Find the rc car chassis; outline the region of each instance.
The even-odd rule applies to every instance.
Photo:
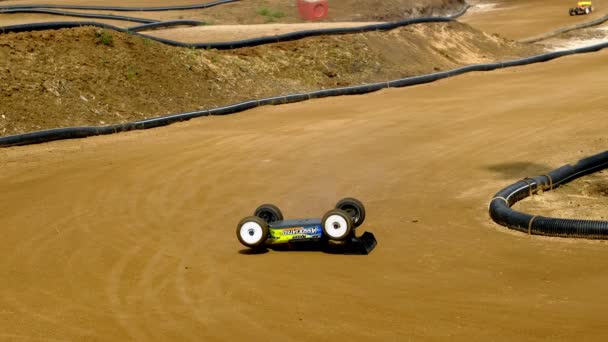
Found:
[[[577,3],[577,7],[573,8],[570,8],[569,12],[570,16],[586,14],[591,14],[589,13],[593,12],[593,8],[592,1],[580,1]]]
[[[271,204],[263,204],[256,209],[253,216],[246,217],[238,223],[236,233],[238,240],[245,246],[255,251],[263,250],[269,248],[278,250],[283,249],[297,250],[302,249],[318,248],[330,252],[348,254],[369,254],[375,247],[377,243],[373,233],[366,232],[357,238],[355,230],[365,221],[365,208],[361,202],[353,198],[344,198],[337,203],[334,209],[329,210],[322,218],[284,220],[283,215],[279,208]]]

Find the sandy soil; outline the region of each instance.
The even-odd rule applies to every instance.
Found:
[[[536,195],[523,200],[514,206],[514,209],[537,215],[560,218],[568,218],[598,220],[608,220],[608,215],[605,209],[608,204],[608,171],[604,170],[585,177],[580,178],[561,187],[555,190]],[[601,139],[603,143],[605,149],[605,139]]]
[[[355,341],[545,341],[606,341],[605,316],[608,300],[600,294],[605,289],[608,254],[605,242],[531,237],[493,225],[486,212],[489,199],[500,188],[524,176],[535,175],[606,149],[608,50],[520,68],[465,75],[430,84],[360,96],[331,98],[290,105],[260,108],[233,116],[205,118],[158,129],[0,150],[0,230],[0,339],[10,341],[126,341],[225,341],[242,340],[333,341],[348,338]],[[318,216],[347,194],[364,200],[369,215],[362,229],[374,231],[380,243],[368,257],[352,257],[314,253],[271,252],[259,255],[243,255],[233,231],[237,221],[262,202],[276,202],[289,217]],[[518,18],[513,12],[496,17],[497,32]]]
[[[357,27],[381,23],[379,22],[337,22],[333,23],[321,22],[316,23],[271,24],[241,25],[216,25],[192,27],[186,27],[158,30],[151,31],[144,33],[153,36],[169,39],[177,39],[184,42],[222,42],[276,35],[299,31],[332,28]]]

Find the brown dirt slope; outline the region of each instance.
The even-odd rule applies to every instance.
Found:
[[[467,64],[507,59],[529,54],[538,50],[482,33],[464,24],[454,22],[411,26],[390,31],[338,36],[314,37],[296,41],[228,51],[198,50],[171,47],[134,36],[92,28],[0,35],[0,136],[50,128],[83,125],[100,125],[130,121],[172,113],[215,107],[249,99],[328,88],[382,81],[448,69]]]

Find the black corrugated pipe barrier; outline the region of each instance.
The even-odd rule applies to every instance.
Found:
[[[608,239],[608,221],[569,219],[562,219],[531,215],[513,210],[511,206],[517,202],[540,191],[547,191],[580,177],[608,168],[608,151],[581,160],[574,165],[565,165],[544,175],[525,179],[511,185],[498,192],[490,202],[489,211],[491,218],[497,223],[512,229],[530,234],[561,237],[572,237],[592,239]]]
[[[108,134],[139,129],[144,129],[162,126],[177,122],[208,115],[226,115],[265,105],[273,105],[298,102],[313,98],[370,93],[382,89],[392,87],[402,87],[426,83],[474,71],[486,71],[547,61],[564,56],[597,51],[608,47],[608,42],[586,47],[543,54],[509,61],[486,64],[471,65],[451,70],[384,82],[287,95],[248,101],[212,109],[181,113],[153,118],[135,122],[107,126],[73,127],[45,130],[3,137],[0,137],[0,147],[14,146],[32,144],[58,140]],[[171,41],[159,39],[123,29],[100,23],[40,23],[0,27],[0,32],[19,32],[84,26],[89,25],[108,28],[170,43]],[[468,5],[454,15],[447,17],[421,18],[364,27],[354,28],[355,32],[362,32],[361,29],[374,30],[381,29],[385,30],[415,23],[449,21],[466,13]],[[217,43],[200,43],[196,45],[174,42],[174,45],[193,47],[209,47],[229,49],[239,47],[275,43],[280,36],[249,39],[239,42]],[[352,30],[350,29],[332,29],[328,30],[314,30],[294,33],[289,39],[298,39],[298,35],[330,34],[337,30]]]
[[[519,42],[524,43],[534,43],[555,36],[572,31],[591,27],[600,25],[608,21],[608,15],[605,16],[588,22],[587,22],[567,27],[559,29],[537,36],[525,39],[519,40]]]
[[[202,4],[173,6],[153,7],[131,7],[109,6],[98,6],[76,5],[59,5],[47,4],[15,5],[0,6],[0,10],[7,9],[65,9],[88,10],[119,11],[129,11],[144,12],[163,11],[184,10],[203,9],[223,4],[225,4],[239,1],[241,0],[220,0]]]
[[[108,6],[48,5],[43,4],[39,5],[20,5],[0,6],[0,14],[32,13],[77,17],[126,21],[146,24],[150,24],[150,26],[141,25],[134,28],[128,29],[133,32],[156,28],[167,27],[181,25],[200,25],[202,22],[189,21],[184,21],[180,24],[177,24],[178,21],[170,21],[163,25],[161,21],[152,19],[106,14],[75,12],[62,11],[56,9],[65,9],[117,11],[161,11],[202,9],[234,2],[241,0],[223,0],[203,4],[184,6],[152,7],[118,7]]]
[[[472,65],[446,71],[385,82],[322,90],[304,93],[286,95],[248,101],[218,108],[175,114],[124,124],[96,127],[74,127],[46,130],[3,137],[0,137],[0,147],[32,144],[64,139],[79,138],[89,136],[108,134],[139,129],[144,129],[162,126],[177,122],[208,115],[226,115],[265,105],[273,105],[298,102],[310,99],[344,95],[364,94],[391,87],[403,87],[426,83],[475,71],[488,71],[502,68],[518,66],[547,61],[564,56],[598,51],[608,47],[608,42],[587,47],[555,52],[504,62],[485,64]]]
[[[116,20],[133,22],[146,24],[149,23],[155,23],[159,22],[159,20],[122,16],[107,14],[83,13],[75,12],[59,11],[50,9],[38,8],[10,9],[6,9],[0,8],[0,14],[8,14],[29,13],[44,14],[65,16],[74,17],[78,17],[100,19]]]
[[[452,21],[466,13],[470,6],[466,4],[458,13],[445,17],[431,17],[408,19],[399,21],[355,27],[306,30],[278,35],[240,40],[228,42],[207,43],[203,42],[197,43],[186,43],[152,36],[139,33],[137,31],[141,30],[141,26],[137,26],[135,30],[122,28],[103,23],[95,22],[56,22],[38,23],[15,25],[0,27],[0,33],[14,33],[79,27],[86,26],[93,26],[132,34],[173,46],[192,48],[217,49],[223,50],[254,46],[285,41],[291,41],[313,36],[347,34],[389,30],[400,27],[419,23],[440,22],[447,22]]]
[[[169,21],[156,22],[135,26],[129,27],[128,30],[130,33],[148,30],[165,28],[177,26],[195,26],[206,25],[206,23],[202,21],[192,20],[173,20]]]

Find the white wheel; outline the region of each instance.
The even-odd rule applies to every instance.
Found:
[[[331,240],[342,240],[348,236],[351,232],[353,227],[352,219],[349,214],[342,210],[336,209],[330,211],[323,217],[322,222],[322,227],[325,235]]]
[[[240,242],[244,245],[251,248],[256,247],[261,245],[265,242],[268,237],[268,227],[265,221],[257,217],[247,217],[240,222],[237,226],[237,236]]]
[[[589,8],[585,8],[585,14],[589,14],[590,12]]]
[[[256,222],[246,222],[241,226],[240,233],[241,238],[246,244],[250,245],[254,245],[258,244],[261,240],[263,236],[263,230],[260,224]]]

